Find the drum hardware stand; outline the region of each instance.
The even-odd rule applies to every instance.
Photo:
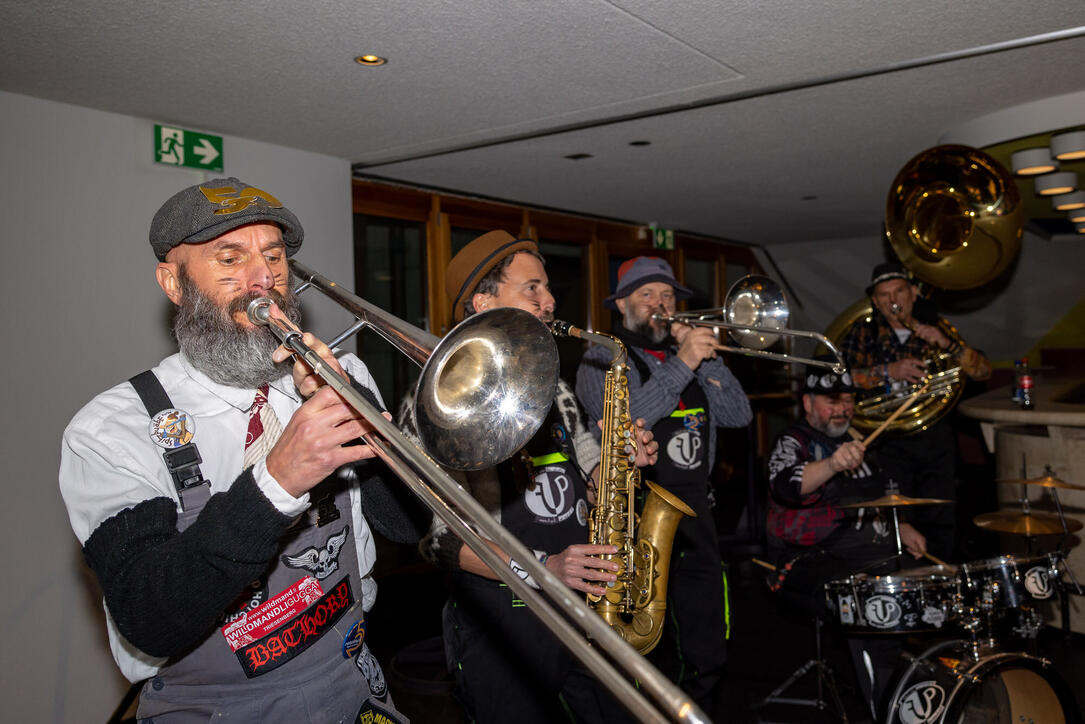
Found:
[[[778,704],[813,707],[820,711],[829,710],[830,702],[825,699],[826,689],[832,698],[832,704],[844,724],[848,722],[846,711],[836,685],[834,675],[830,666],[824,661],[822,648],[821,633],[823,624],[820,616],[815,616],[815,657],[800,666],[781,684],[753,707],[753,711],[758,711],[770,704]],[[780,696],[813,669],[816,669],[817,693],[815,699],[805,699]],[[763,724],[767,724],[764,720],[758,719]]]
[[[1069,637],[1072,632],[1070,625],[1069,586],[1060,579],[1059,592],[1059,605],[1063,634]],[[1052,485],[1049,489],[1064,534],[1056,547],[1056,551],[1061,555],[1070,537],[1070,532],[1056,487]],[[1021,622],[1021,627],[1025,632],[1020,634],[1035,639],[1042,624],[1035,612],[1030,610],[1031,620]],[[1083,591],[1072,570],[1063,557],[1064,568],[1078,595],[1082,595]],[[1021,500],[1023,513],[1028,515],[1031,511],[1027,493],[1027,485],[1023,483],[1021,487]],[[1026,550],[1031,556],[1036,536],[1027,535],[1026,540]],[[1050,465],[1045,465],[1044,477],[1055,478],[1055,473]],[[1024,455],[1023,464],[1022,480],[1026,479],[1027,472],[1024,468]],[[1019,633],[1019,629],[1015,627],[1014,632]]]

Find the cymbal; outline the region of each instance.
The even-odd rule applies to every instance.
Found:
[[[1080,490],[1085,490],[1085,486],[1069,483],[1058,478],[1049,474],[1040,478],[1034,479],[1019,479],[1013,480],[1005,479],[995,481],[1002,484],[1011,484],[1034,485],[1050,488],[1060,488]]]
[[[845,504],[836,506],[843,509],[860,508],[901,507],[905,506],[922,505],[949,504],[953,501],[943,499],[923,498],[912,498],[894,493],[875,499],[860,502]]]
[[[1057,515],[1039,512],[1025,513],[1013,511],[1000,511],[978,515],[973,520],[974,524],[981,528],[998,532],[1030,536],[1063,533],[1062,523]],[[1066,522],[1068,531],[1073,532],[1082,529],[1083,523],[1075,519],[1067,518]]]

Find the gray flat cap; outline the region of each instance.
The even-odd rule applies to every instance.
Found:
[[[267,192],[232,177],[224,179],[216,179],[184,189],[167,200],[154,216],[150,228],[149,241],[158,259],[164,262],[168,251],[182,243],[202,243],[216,238],[238,227],[255,222],[265,221],[278,224],[282,229],[287,256],[292,256],[301,246],[304,234],[300,222],[278,199]]]

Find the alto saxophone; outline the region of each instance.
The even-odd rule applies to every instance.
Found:
[[[589,544],[615,545],[619,552],[601,557],[618,562],[617,580],[610,584],[605,596],[587,595],[588,603],[626,642],[645,655],[659,642],[665,617],[669,565],[674,535],[682,515],[695,517],[696,513],[681,499],[651,481],[643,481],[648,490],[641,515],[635,513],[635,495],[641,483],[640,470],[635,466],[636,450],[635,425],[630,417],[625,346],[613,336],[582,330],[566,322],[556,321],[551,324],[555,334],[578,337],[604,346],[611,351],[612,357],[605,379],[600,471],[596,492],[596,502],[589,519]]]

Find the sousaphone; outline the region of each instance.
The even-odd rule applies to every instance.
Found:
[[[1007,268],[1019,252],[1024,220],[1023,204],[1012,175],[995,159],[978,149],[961,145],[941,145],[925,150],[913,158],[899,171],[890,188],[886,206],[885,233],[899,260],[917,279],[932,286],[953,290],[973,289],[994,279]],[[963,376],[953,356],[943,352],[929,361],[930,388],[888,426],[888,430],[912,431],[928,427],[947,413],[963,392]],[[874,430],[890,417],[923,383],[888,392],[877,390],[859,397],[852,425],[862,431]],[[829,325],[824,334],[838,346],[849,328],[858,321],[869,319],[873,312],[870,298],[858,299]],[[943,320],[938,326],[951,340],[961,341],[957,331]]]

